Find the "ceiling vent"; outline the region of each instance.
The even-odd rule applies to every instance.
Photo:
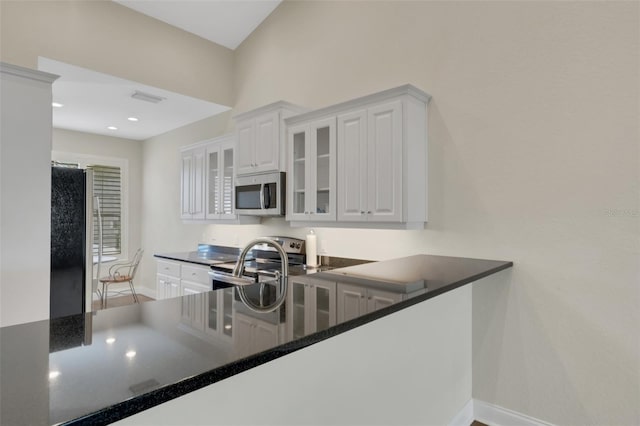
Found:
[[[153,103],[158,103],[166,99],[166,98],[146,93],[138,91],[136,91],[130,96],[135,99],[136,99]]]

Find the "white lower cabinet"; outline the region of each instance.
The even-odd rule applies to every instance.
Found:
[[[344,283],[337,283],[337,321],[342,322],[347,321],[396,303],[404,299],[405,295],[402,293],[396,293],[373,288],[360,286]]]
[[[211,269],[207,266],[203,265],[199,265],[183,262],[181,265],[181,271],[180,275],[182,288],[181,295],[197,293],[203,292],[211,290],[212,286],[208,273]]]
[[[211,290],[208,273],[210,268],[206,266],[193,264],[185,262],[173,261],[160,258],[157,263],[156,296],[157,300],[204,292]]]
[[[192,294],[196,294],[209,291],[211,289],[204,285],[199,283],[181,280],[180,289],[181,287],[181,296],[189,295]]]
[[[209,280],[208,271],[211,269],[206,266],[187,263],[181,263],[181,267],[180,296],[188,296],[206,292],[212,289]],[[205,298],[201,297],[183,297],[182,302],[182,323],[187,325],[196,330],[204,331],[205,327],[205,319],[206,313]]]
[[[158,259],[157,264],[156,293],[156,299],[158,300],[180,296],[181,294],[180,286],[181,268],[180,262]]]
[[[158,300],[167,298],[183,296],[181,310],[181,323],[187,326],[189,331],[196,335],[216,338],[230,341],[233,335],[233,288],[212,292],[208,273],[211,269],[207,266],[163,259],[157,259],[157,281],[156,296]],[[187,297],[193,295],[208,292],[205,297]]]
[[[287,311],[289,316],[288,333],[289,338],[299,338],[312,333],[326,329],[336,324],[336,284],[335,282],[305,277],[293,277],[288,280],[291,288],[287,301]]]
[[[212,292],[208,293],[205,303],[205,319],[204,330],[208,335],[225,339],[231,339],[233,335],[233,312],[232,308],[233,298],[233,288],[229,288],[222,291]]]
[[[205,309],[204,298],[195,296],[203,291],[199,284],[182,281],[181,284],[181,288],[182,296],[193,296],[191,297],[182,297],[181,323],[189,325],[192,328],[198,330],[204,330],[205,318]]]
[[[279,342],[279,330],[278,325],[267,322],[244,314],[239,312],[234,312],[233,333],[234,352],[236,356],[247,356],[267,349],[276,346]]]
[[[156,285],[156,298],[157,300],[169,298],[176,297],[180,296],[180,279],[178,278],[165,275],[161,274],[157,274]]]

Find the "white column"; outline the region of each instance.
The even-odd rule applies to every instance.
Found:
[[[51,176],[52,90],[51,85],[58,76],[0,62],[0,270],[0,327],[49,318]]]

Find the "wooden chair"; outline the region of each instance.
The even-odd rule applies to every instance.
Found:
[[[133,257],[130,261],[122,262],[117,262],[110,266],[108,276],[100,278],[99,280],[102,284],[102,308],[106,310],[107,306],[108,286],[112,284],[128,282],[135,303],[139,303],[137,295],[135,290],[133,281],[143,253],[143,249],[138,249]]]

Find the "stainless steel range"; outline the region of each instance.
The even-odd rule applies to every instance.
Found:
[[[282,269],[282,264],[280,255],[276,249],[264,243],[260,243],[253,246],[244,263],[244,271],[240,277],[233,276],[233,271],[237,262],[219,263],[211,266],[212,290],[247,285],[263,282],[275,285],[279,274]],[[268,238],[280,245],[286,254],[290,271],[298,272],[304,268],[306,258],[305,253],[305,241],[300,239],[278,236]]]

